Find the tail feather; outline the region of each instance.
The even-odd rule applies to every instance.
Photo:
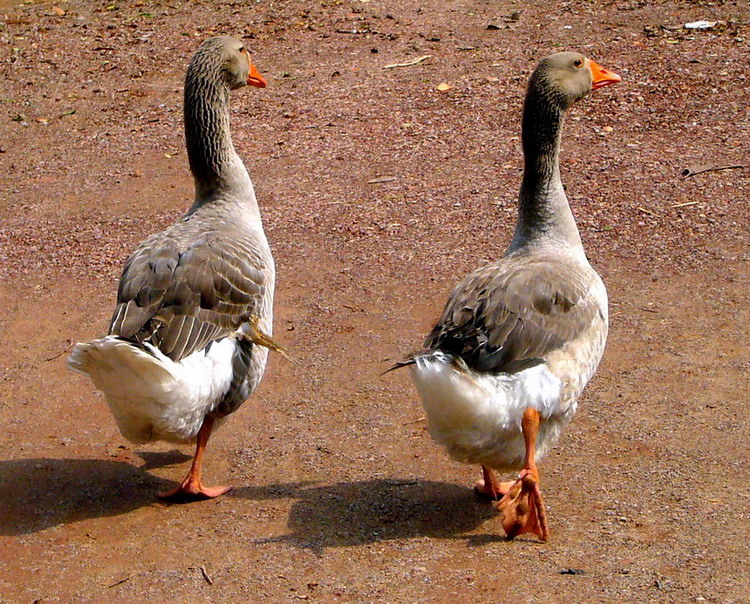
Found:
[[[412,355],[404,359],[395,363],[390,367],[384,371],[380,375],[381,377],[386,374],[390,372],[407,366],[416,364],[416,355]]]
[[[94,381],[95,385],[105,393],[113,387],[118,390],[122,387],[122,379],[126,376],[130,385],[152,391],[155,387],[162,390],[175,380],[175,376],[165,365],[163,360],[158,358],[145,349],[135,346],[132,342],[113,337],[108,337],[85,343],[77,343],[67,360],[68,367],[73,371],[87,375]]]
[[[382,376],[392,371],[412,365],[419,365],[427,361],[437,361],[451,365],[458,371],[462,373],[468,374],[468,367],[463,359],[452,354],[434,350],[422,350],[411,354],[402,360],[395,363],[380,374]]]
[[[198,351],[178,362],[174,362],[149,343],[138,343],[115,336],[108,336],[90,342],[76,344],[67,361],[69,369],[89,376],[98,390],[102,391],[122,434],[132,442],[141,443],[156,439],[185,443],[196,436],[206,414],[222,401],[231,387],[235,376],[233,361],[237,345],[235,339],[225,338],[217,342],[207,351]]]
[[[142,444],[152,439],[154,435],[154,423],[163,412],[158,402],[175,387],[177,377],[167,368],[172,361],[165,357],[159,358],[147,349],[131,342],[112,335],[89,342],[76,344],[67,360],[67,365],[71,370],[89,376],[98,390],[102,391],[122,434],[133,443]]]

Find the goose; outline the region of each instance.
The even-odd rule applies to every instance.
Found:
[[[502,258],[467,275],[452,291],[443,312],[424,342],[425,349],[393,367],[410,365],[410,373],[425,409],[429,433],[456,460],[482,466],[483,478],[475,486],[477,492],[497,502],[508,539],[529,532],[546,542],[549,535],[546,513],[539,486],[537,462],[556,441],[577,410],[577,399],[594,373],[603,354],[608,330],[607,293],[602,280],[588,262],[561,180],[558,158],[564,117],[573,104],[595,89],[621,81],[621,77],[576,52],[561,52],[541,60],[531,75],[523,109],[522,132],[524,171],[520,190],[518,218],[512,241]],[[494,470],[519,470],[518,480],[499,482]]]
[[[195,185],[195,201],[185,215],[169,228],[142,241],[125,263],[117,294],[117,301],[107,336],[74,346],[67,362],[69,368],[90,377],[97,389],[102,391],[122,435],[136,445],[159,440],[180,443],[197,443],[190,471],[179,486],[158,496],[167,500],[188,501],[214,498],[232,489],[228,486],[205,487],[201,477],[203,454],[212,431],[241,406],[259,384],[264,373],[269,348],[278,348],[271,338],[275,268],[250,177],[232,142],[229,126],[229,92],[247,85],[262,88],[267,85],[242,42],[230,37],[214,37],[203,41],[192,58],[186,71],[184,94],[184,124],[188,158]]]

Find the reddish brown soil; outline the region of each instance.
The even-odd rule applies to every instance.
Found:
[[[748,162],[750,9],[746,2],[623,2],[353,0],[228,2],[62,1],[58,4],[0,0],[0,545],[0,601],[332,601],[383,602],[472,601],[750,601],[748,558],[750,475],[748,257],[749,168],[681,177],[684,167]],[[526,79],[538,58],[560,49],[579,49],[622,75],[625,82],[596,92],[574,109],[566,126],[562,171],[589,255],[607,283],[611,301],[611,337],[605,358],[568,432],[541,466],[552,537],[545,545],[527,537],[505,542],[497,513],[470,491],[479,469],[451,462],[430,440],[406,372],[378,376],[390,361],[418,347],[456,279],[502,253],[512,230],[520,171],[519,116]],[[230,496],[183,506],[157,503],[153,494],[183,477],[191,451],[162,444],[134,449],[120,437],[100,395],[63,365],[69,343],[100,336],[107,327],[122,262],[139,239],[171,223],[190,205],[192,193],[181,129],[181,86],[185,65],[201,39],[219,32],[246,37],[269,88],[238,91],[233,100],[234,140],[254,179],[278,266],[276,333],[300,365],[274,357],[260,389],[211,441],[206,470],[210,483],[236,485]],[[699,19],[722,20],[713,30],[689,32],[681,24]],[[417,66],[382,69],[427,53],[432,57]]]

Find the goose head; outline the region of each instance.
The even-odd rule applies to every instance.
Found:
[[[234,90],[245,86],[246,85],[262,88],[266,87],[266,81],[252,62],[248,51],[244,44],[239,40],[229,37],[224,38],[218,38],[221,42],[222,58],[222,74],[230,89]]]
[[[579,53],[575,52],[561,52],[552,55],[540,61],[532,76],[530,83],[530,89],[545,97],[549,101],[554,102],[565,112],[572,104],[586,96],[592,90],[621,81],[621,77],[617,74],[606,69]]]
[[[195,54],[188,72],[188,79],[191,75],[213,79],[217,79],[227,85],[229,89],[234,90],[248,85],[262,88],[266,87],[266,81],[252,62],[248,51],[243,42],[235,38],[222,36],[207,39],[201,45]]]

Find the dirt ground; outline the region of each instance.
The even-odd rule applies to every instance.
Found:
[[[628,1],[330,0],[153,2],[124,0],[37,2],[0,1],[0,600],[12,602],[95,601],[441,602],[446,601],[608,602],[749,602],[750,386],[749,236],[750,169],[715,171],[681,179],[682,169],[748,163],[750,8],[747,2]],[[573,110],[565,127],[562,172],[589,257],[608,285],[612,326],[606,357],[585,393],[575,421],[541,467],[552,537],[547,544],[524,538],[505,542],[498,513],[471,493],[479,470],[450,460],[426,434],[420,403],[405,371],[378,376],[388,363],[417,348],[458,277],[502,254],[512,232],[521,167],[520,110],[527,78],[537,59],[561,49],[578,49],[623,76],[624,83],[597,91]],[[133,448],[122,438],[92,383],[65,370],[69,344],[102,335],[107,328],[122,263],[137,241],[177,219],[192,201],[181,123],[182,75],[201,39],[220,32],[244,37],[270,87],[237,91],[232,106],[233,139],[254,180],[278,269],[275,330],[299,364],[274,356],[259,390],[210,441],[206,467],[209,484],[233,484],[236,490],[217,500],[187,505],[159,504],[153,494],[183,477],[193,450],[161,444]],[[683,24],[701,19],[720,22],[708,30],[686,30]],[[425,55],[431,57],[411,67],[382,68]]]

